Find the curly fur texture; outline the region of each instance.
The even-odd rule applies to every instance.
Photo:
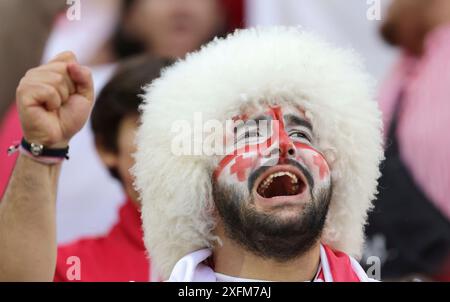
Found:
[[[332,170],[333,194],[322,241],[336,249],[359,258],[364,240],[364,226],[375,195],[379,174],[379,164],[383,157],[381,129],[381,115],[373,98],[374,82],[366,73],[359,57],[352,51],[333,47],[312,34],[297,28],[273,27],[240,30],[224,39],[217,39],[164,71],[161,77],[148,86],[144,98],[142,121],[137,137],[136,163],[133,169],[136,180],[135,184],[141,196],[143,225],[145,234],[144,240],[154,266],[163,278],[167,278],[176,262],[190,252],[207,247],[212,247],[217,239],[212,232],[215,226],[213,214],[214,204],[211,195],[212,168],[216,158],[209,156],[177,156],[171,153],[172,140],[176,134],[170,130],[173,122],[183,120],[193,123],[194,113],[201,112],[204,120],[213,119],[224,121],[239,113],[246,106],[260,106],[264,103],[276,104],[291,103],[301,106],[312,121],[319,148],[324,154]]]

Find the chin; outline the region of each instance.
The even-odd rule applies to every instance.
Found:
[[[286,223],[294,221],[299,221],[299,217],[303,216],[305,211],[305,207],[304,204],[285,204],[287,205],[279,206],[275,207],[271,209],[265,209],[263,210],[266,214],[274,217],[278,220]]]

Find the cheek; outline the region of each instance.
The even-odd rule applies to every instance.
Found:
[[[134,160],[132,156],[130,156],[128,152],[126,155],[121,155],[118,160],[118,167],[119,173],[121,177],[124,181],[126,186],[130,186],[133,182],[133,178],[131,173],[130,170],[134,164]]]
[[[257,167],[260,161],[260,158],[257,153],[241,153],[243,154],[232,155],[225,157],[221,162],[216,170],[214,174],[214,179],[223,178],[228,182],[231,183],[246,183],[251,172],[253,170]]]
[[[135,26],[134,30],[139,34],[141,39],[148,40],[152,40],[163,39],[165,31],[167,31],[168,25],[170,18],[170,13],[166,7],[162,4],[156,3],[157,1],[144,1],[141,5],[135,8],[136,12],[134,16],[131,16]]]
[[[312,174],[314,179],[321,182],[328,181],[330,174],[330,170],[328,164],[326,160],[322,155],[322,154],[313,149],[309,147],[307,148],[297,147],[297,151],[298,155],[296,159],[301,163],[307,167]]]
[[[135,6],[135,10],[139,16],[143,23],[147,21],[146,25],[150,22],[154,23],[161,22],[165,18],[170,15],[170,7],[166,1],[156,1],[140,1],[140,3]]]
[[[131,173],[130,169],[134,164],[134,159],[130,154],[130,153],[125,154],[127,155],[121,155],[118,159],[118,172],[120,176],[122,182],[122,186],[124,187],[126,193],[132,200],[137,201],[138,199],[138,195],[134,188],[134,178]]]

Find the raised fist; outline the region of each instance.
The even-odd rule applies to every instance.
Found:
[[[89,69],[78,64],[75,55],[69,51],[60,54],[47,64],[29,70],[20,82],[16,94],[17,105],[25,139],[31,143],[41,144],[49,148],[63,148],[67,146],[69,141],[84,125],[89,115],[93,105],[94,93],[92,77]]]

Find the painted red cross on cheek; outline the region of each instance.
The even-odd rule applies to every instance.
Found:
[[[254,166],[263,157],[267,157],[269,152],[275,147],[278,147],[281,151],[280,157],[286,157],[289,151],[294,145],[294,143],[287,133],[284,127],[283,113],[282,112],[281,107],[272,107],[265,113],[272,117],[272,124],[271,135],[265,139],[265,141],[258,143],[248,144],[234,151],[233,153],[226,156],[221,161],[213,174],[213,178],[217,179],[225,168],[235,159],[235,163],[230,167],[230,173],[232,176],[234,173],[240,182],[246,181],[247,171]],[[233,120],[247,120],[248,116],[246,114],[233,117]],[[256,152],[255,157],[250,157],[244,158],[242,154],[247,154],[251,152]]]
[[[325,161],[321,155],[314,155],[314,158],[313,163],[317,166],[319,167],[319,174],[321,181],[328,173],[328,167]]]
[[[231,175],[236,174],[238,180],[242,182],[246,180],[246,171],[253,166],[253,159],[251,158],[245,158],[241,155],[237,157],[236,158],[234,165],[230,167],[230,171]]]

